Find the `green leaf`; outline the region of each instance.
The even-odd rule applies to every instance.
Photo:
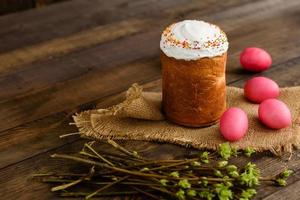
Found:
[[[242,190],[242,192],[240,196],[240,200],[250,200],[253,196],[257,194],[256,190],[254,189],[245,189],[247,190]]]
[[[225,160],[223,161],[219,161],[218,163],[218,167],[221,168],[225,167],[228,163],[229,162]]]
[[[191,166],[197,167],[201,166],[200,162],[195,161],[191,163],[193,165]]]
[[[249,147],[248,147],[244,149],[244,153],[247,157],[251,157],[251,155],[255,153],[255,150],[253,148]]]
[[[198,193],[199,196],[204,199],[211,200],[215,197],[215,193],[214,195],[212,191],[211,193],[211,191],[207,189],[208,190],[204,190]]]
[[[188,190],[187,192],[187,196],[191,197],[195,197],[197,194],[195,190]]]
[[[160,179],[160,181],[159,181],[163,186],[167,186],[168,180],[164,179]]]
[[[229,172],[233,171],[237,171],[238,170],[237,166],[233,165],[228,165],[226,168],[227,171]]]
[[[214,170],[214,175],[218,177],[223,177],[223,173],[222,175],[221,171],[217,170]]]
[[[201,159],[208,159],[209,157],[209,152],[205,151],[201,153],[200,156]]]
[[[244,172],[241,174],[239,179],[241,184],[246,186],[251,187],[259,185],[259,178],[260,172],[256,165],[250,162],[245,166]]]
[[[202,177],[202,181],[197,182],[200,183],[205,187],[207,187],[208,184],[207,177]]]
[[[170,173],[171,178],[172,177],[179,178],[179,172],[177,171],[173,171],[175,172]]]
[[[238,155],[238,151],[236,147],[231,146],[231,151],[232,151],[231,155],[236,157]]]
[[[179,186],[184,189],[187,189],[191,187],[191,185],[187,179],[183,179],[178,182],[178,186]]]
[[[214,184],[216,193],[217,193],[219,199],[222,200],[228,200],[233,199],[233,195],[232,191],[231,191],[229,186],[224,185],[223,183],[217,183],[219,184]]]
[[[232,182],[228,181],[224,182],[225,185],[229,187],[232,187],[233,186]]]
[[[228,175],[233,178],[238,178],[239,177],[239,173],[236,171],[230,171],[232,172],[228,172]]]
[[[279,175],[283,178],[288,178],[293,172],[294,171],[286,169]]]
[[[233,165],[228,165],[227,167],[226,165],[226,170],[229,176],[233,178],[238,178],[239,176],[239,172],[236,170],[238,170],[237,166]]]
[[[280,186],[286,186],[287,182],[286,184],[286,180],[279,178],[280,179],[276,179],[277,184]]]
[[[149,168],[147,167],[145,167],[140,170],[141,172],[145,171],[149,171]]]
[[[223,143],[219,145],[219,147],[218,152],[221,157],[226,160],[228,160],[231,156],[233,152],[232,151],[231,147],[228,142],[227,143]]]
[[[205,163],[206,164],[210,163],[209,162],[209,152],[205,151],[201,153],[200,156],[201,162]]]
[[[179,189],[177,193],[176,191],[176,195],[177,199],[181,200],[185,200],[185,191],[181,189],[180,190]]]

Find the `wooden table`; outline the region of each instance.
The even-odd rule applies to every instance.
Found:
[[[95,0],[72,0],[44,8],[17,13],[0,17],[0,160],[0,199],[57,199],[49,190],[49,186],[29,179],[32,173],[64,167],[69,164],[49,159],[49,155],[58,152],[72,152],[80,149],[84,141],[77,137],[59,138],[60,135],[77,131],[75,127],[68,125],[74,112],[95,107],[105,107],[119,101],[125,90],[134,82],[141,84],[148,90],[160,91],[160,81],[159,42],[161,32],[166,25],[182,19],[203,19],[220,25],[228,35],[230,44],[227,78],[228,85],[243,86],[244,80],[255,75],[269,76],[282,86],[300,85],[300,0],[230,0],[226,1],[208,0],[141,0],[137,1],[123,0],[111,0],[107,1]],[[258,189],[257,199],[300,199],[300,151],[295,151],[290,161],[286,162],[281,158],[276,158],[266,154],[259,154],[252,159],[262,169],[262,173],[266,175],[275,173],[287,166],[297,172],[288,182],[288,186],[284,188],[265,186]],[[242,71],[238,61],[241,49],[251,46],[257,46],[267,49],[273,57],[273,64],[271,69],[260,74],[252,74]],[[122,144],[138,149],[154,147],[150,156],[164,158],[184,155],[191,150],[168,144],[129,141]]]

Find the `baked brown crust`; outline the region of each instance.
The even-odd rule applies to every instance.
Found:
[[[162,99],[163,111],[167,119],[178,124],[193,127],[199,127],[211,125],[217,122],[226,108],[226,87],[225,72],[227,56],[227,53],[211,58],[203,58],[201,59],[188,61],[184,60],[179,60],[166,56],[161,50],[162,74],[162,89],[163,97]]]

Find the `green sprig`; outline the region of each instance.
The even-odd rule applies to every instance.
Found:
[[[227,143],[223,143],[219,145],[219,147],[218,152],[221,157],[226,160],[227,160],[232,156],[233,152],[231,147],[228,142]]]
[[[243,185],[247,185],[245,186],[251,187],[259,185],[259,178],[260,172],[256,166],[256,165],[250,162],[245,166],[244,172],[240,174],[240,183]]]
[[[251,157],[253,153],[254,154],[256,152],[253,148],[249,147],[247,147],[244,149],[244,153],[247,157]]]
[[[184,189],[187,189],[191,188],[191,185],[187,179],[183,179],[178,182],[178,186],[179,186]]]
[[[230,187],[225,185],[226,184],[221,183],[213,185],[215,186],[215,190],[219,199],[222,200],[228,200],[233,199],[233,194],[231,190],[230,191]]]
[[[242,200],[250,200],[253,196],[257,194],[256,190],[251,188],[250,189],[242,190],[242,192],[239,199]]]
[[[186,199],[185,196],[185,191],[181,189],[176,192],[176,196],[178,199],[179,200],[185,200]]]

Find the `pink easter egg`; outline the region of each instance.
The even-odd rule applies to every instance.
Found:
[[[233,107],[226,110],[221,117],[220,122],[220,130],[221,134],[226,140],[231,141],[237,141],[244,137],[248,129],[248,119],[246,114],[242,109],[234,107]]]
[[[267,69],[271,66],[272,62],[272,59],[269,53],[264,50],[260,48],[254,47],[250,47],[245,49],[244,49],[240,55],[240,62],[244,69],[250,71],[255,72],[259,72],[263,71]]]
[[[260,103],[265,100],[268,99],[273,98],[277,98],[279,95],[279,87],[277,84],[277,83],[270,79],[265,77],[255,77],[247,81],[244,87],[244,96],[249,100],[256,103]]]
[[[286,104],[279,100],[275,99],[268,99],[264,101],[259,105],[258,113],[260,121],[265,125],[270,128],[275,129],[279,129],[287,127],[291,125],[292,121],[292,119],[290,111]]]

